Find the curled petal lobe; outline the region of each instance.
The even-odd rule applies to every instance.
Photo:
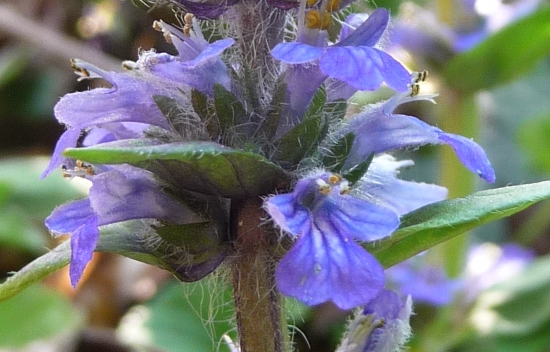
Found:
[[[448,144],[453,148],[461,162],[470,170],[489,182],[495,182],[495,173],[483,149],[477,144],[471,140],[461,136],[445,132],[411,116],[390,114],[398,104],[391,99],[385,104],[390,104],[391,110],[382,104],[368,112],[360,114],[350,122],[346,131],[353,131],[357,136],[344,166],[349,167],[366,159],[369,155],[381,153],[396,149],[415,147],[431,144]],[[431,100],[432,96],[427,96],[425,100]]]
[[[81,134],[81,130],[77,128],[70,128],[63,133],[57,142],[51,159],[45,171],[41,174],[41,178],[48,176],[52,171],[61,166],[65,159],[62,155],[63,151],[68,148],[75,147]]]
[[[98,72],[114,86],[110,88],[98,88],[87,91],[67,94],[54,106],[54,112],[57,119],[62,123],[83,129],[89,127],[117,122],[138,122],[157,126],[168,129],[169,125],[165,117],[159,110],[152,97],[152,95],[166,93],[161,89],[143,80],[126,73],[104,72],[84,62],[78,62],[79,66],[91,72]]]
[[[320,59],[320,67],[323,72],[331,77],[339,79],[359,90],[376,90],[384,80],[390,87],[398,91],[407,91],[407,86],[410,81],[408,72],[400,63],[384,52],[377,49],[365,46],[355,47],[350,46],[342,47],[333,46],[327,50],[326,54]]]
[[[487,181],[491,183],[495,182],[496,178],[494,170],[489,162],[485,151],[477,144],[471,140],[462,136],[443,132],[442,131],[438,133],[440,141],[451,146],[461,161],[468,169]]]
[[[289,194],[284,194],[273,197],[266,203],[266,208],[271,217],[280,228],[289,233],[292,234],[300,235],[305,227],[307,228],[309,221],[309,217],[310,215],[307,209],[297,204],[295,193],[287,193]]]

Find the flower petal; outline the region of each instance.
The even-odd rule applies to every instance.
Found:
[[[150,173],[144,170],[126,165],[122,165],[114,169],[100,174],[94,177],[89,197],[91,206],[99,217],[99,224],[104,225],[132,219],[147,218],[161,219],[180,224],[205,221],[204,219],[161,190],[160,186]]]
[[[470,170],[489,182],[495,182],[495,173],[483,149],[473,141],[458,135],[443,132],[438,128],[429,125],[413,117],[404,115],[395,115],[387,116],[378,109],[373,112],[360,115],[349,124],[354,128],[357,137],[346,161],[346,167],[359,163],[373,153],[380,153],[396,149],[420,146],[430,144],[449,144],[455,151],[461,162]]]
[[[291,234],[296,235],[301,234],[303,229],[308,226],[307,224],[310,220],[310,213],[306,208],[298,204],[294,193],[289,193],[287,194],[277,195],[269,198],[269,200],[265,203],[266,209],[276,224],[283,230]]]
[[[322,57],[319,63],[321,70],[329,76],[343,81],[355,88],[359,90],[374,90],[378,88],[383,81],[383,76],[379,69],[383,64],[382,60],[375,49],[368,47],[350,47],[352,46],[343,47],[331,46]]]
[[[78,128],[70,128],[63,133],[57,142],[56,146],[51,159],[47,167],[41,175],[40,178],[44,178],[50,174],[54,170],[58,167],[61,166],[65,159],[62,155],[62,152],[67,148],[75,147],[81,134],[81,130]]]
[[[428,204],[443,200],[447,197],[448,192],[446,188],[437,185],[413,182],[402,180],[397,178],[398,169],[402,167],[412,166],[413,162],[409,160],[398,161],[390,155],[384,154],[375,158],[370,165],[366,176],[358,182],[357,187],[374,203],[380,204],[393,210],[400,216],[417,209]]]
[[[355,31],[336,44],[338,46],[365,46],[372,47],[376,45],[385,31],[389,22],[389,13],[386,9],[378,8],[368,17],[366,21],[361,24]]]
[[[400,92],[404,92],[408,90],[408,86],[410,82],[410,75],[408,71],[404,68],[402,64],[389,55],[383,51],[377,49],[373,49],[378,53],[382,62],[382,65],[379,69],[387,85],[395,90]]]
[[[46,227],[55,235],[69,234],[74,232],[83,224],[90,220],[90,218],[96,216],[90,205],[90,201],[86,198],[63,205],[55,209],[50,216],[46,218],[45,223]]]
[[[153,87],[148,83],[130,75],[109,72],[110,82],[115,86],[111,88],[98,88],[87,91],[67,94],[54,106],[54,112],[57,119],[62,123],[83,129],[88,127],[116,122],[138,122],[158,126],[166,129],[170,127],[166,118],[158,108],[152,97],[156,94],[163,94],[160,90]]]
[[[372,256],[356,243],[334,234],[324,234],[312,227],[310,232],[301,236],[288,253],[283,257],[276,270],[276,277],[279,288],[283,294],[294,297],[308,305],[315,305],[328,301],[332,301],[340,308],[346,310],[366,303],[376,296],[384,284],[384,274],[382,266]]]
[[[297,42],[290,42],[288,43],[282,43],[278,44],[272,49],[271,53],[274,58],[282,61],[288,64],[301,64],[309,62],[318,59],[322,56],[324,51],[323,48]]]
[[[99,237],[98,220],[97,216],[91,216],[80,226],[73,233],[70,240],[71,248],[71,259],[69,273],[71,284],[74,288],[78,283],[86,266],[91,259]]]

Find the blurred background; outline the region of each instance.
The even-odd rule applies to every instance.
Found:
[[[543,181],[550,177],[550,13],[548,1],[520,0],[377,1],[354,4],[354,12],[385,6],[391,10],[394,24],[385,48],[411,70],[429,70],[429,78],[421,85],[422,93],[438,92],[437,104],[411,103],[401,107],[400,113],[416,116],[443,129],[475,139],[487,152],[498,177],[495,185],[483,184],[458,164],[450,149],[426,147],[412,153],[405,152],[399,157],[415,159],[416,167],[403,171],[401,177],[448,186],[451,197],[464,196],[478,189]],[[154,19],[176,22],[172,9],[161,2],[148,6],[137,0],[1,0],[0,5],[0,281],[63,241],[50,237],[42,222],[57,205],[86,196],[87,183],[62,178],[60,171],[43,180],[39,178],[64,127],[53,116],[53,106],[65,93],[92,88],[102,82],[77,80],[68,59],[80,58],[105,69],[122,71],[121,60],[136,60],[139,49],[175,52],[151,26]],[[177,284],[168,272],[116,255],[96,254],[79,287],[71,289],[66,270],[57,271],[45,281],[0,304],[0,351],[229,351],[223,335],[236,337],[232,325],[230,289],[225,288],[224,271],[197,284]],[[412,295],[416,304],[410,351],[550,351],[550,204],[543,202],[503,221],[496,222],[440,246],[388,272],[389,285]],[[289,300],[287,306],[298,351],[333,351],[344,329],[347,314],[328,304],[311,309]],[[353,98],[356,108],[388,97],[391,91],[383,89],[374,93],[359,94]]]

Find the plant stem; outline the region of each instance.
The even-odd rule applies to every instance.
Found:
[[[273,254],[277,243],[272,228],[261,224],[265,214],[262,208],[262,202],[260,198],[252,198],[241,201],[232,201],[232,218],[236,219],[232,225],[232,232],[235,236],[234,243],[236,251],[236,258],[232,266],[234,296],[237,325],[239,336],[241,352],[284,352],[285,336],[282,329],[287,327],[282,324],[281,298],[276,288],[274,275],[276,262]]]

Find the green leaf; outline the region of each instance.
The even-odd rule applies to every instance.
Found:
[[[226,197],[248,197],[269,194],[275,189],[288,183],[288,178],[284,170],[258,154],[234,149],[212,142],[190,142],[163,144],[156,144],[150,141],[138,140],[122,140],[85,148],[68,148],[63,155],[93,163],[108,164],[116,164],[127,163],[150,170],[158,175],[162,179],[175,185],[179,189],[185,189],[206,194],[211,194]]]
[[[205,226],[203,228],[193,227],[195,243],[190,244],[186,241],[185,246],[177,247],[172,243],[163,240],[152,231],[162,229],[162,227],[157,227],[153,230],[149,225],[138,220],[133,220],[109,225],[101,227],[101,234],[96,248],[96,252],[105,252],[116,253],[169,271],[181,281],[189,282],[198,281],[218,267],[225,257],[228,248],[223,234],[212,234],[212,228]],[[166,226],[163,230],[165,236],[176,236],[175,232],[179,231],[178,235],[181,235],[186,226],[178,229],[174,226]],[[192,239],[193,232],[187,231],[188,239]]]
[[[507,187],[478,192],[463,198],[451,199],[426,206],[403,216],[400,227],[392,236],[377,242],[366,245],[367,249],[387,268],[462,233],[492,221],[506,217],[518,212],[542,200],[550,198],[550,180],[539,183]]]
[[[222,135],[232,131],[235,133],[246,133],[247,129],[251,127],[248,123],[248,115],[245,109],[235,96],[221,85],[215,83],[214,88],[214,104]]]
[[[278,82],[268,111],[265,119],[262,123],[259,130],[258,134],[262,140],[271,140],[275,136],[280,120],[283,109],[285,104],[285,100],[286,96],[287,86],[284,79],[280,78]]]
[[[181,281],[195,281],[203,277],[217,267],[225,257],[226,245],[222,238],[214,247],[212,238],[200,241],[191,248],[196,252],[191,253],[187,248],[177,248],[172,244],[162,240],[147,223],[140,220],[132,220],[100,227],[101,234],[95,251],[115,253],[152,265],[171,271]],[[69,264],[71,255],[70,242],[64,241],[52,250],[32,261],[0,285],[0,302],[11,297],[54,272]],[[196,237],[200,238],[204,233],[196,232]]]
[[[220,128],[217,119],[213,118],[214,114],[212,111],[211,105],[209,104],[207,96],[198,90],[192,88],[191,95],[191,100],[194,110],[205,123],[207,131],[210,136],[218,136],[220,133]]]
[[[229,352],[229,348],[222,340],[223,334],[229,334],[235,329],[231,322],[234,314],[230,288],[220,282],[206,280],[199,283],[187,284],[170,284],[163,288],[151,301],[140,307],[140,311],[130,311],[127,319],[122,319],[122,323],[117,329],[122,340],[138,350],[151,350],[159,347],[166,351],[181,352],[205,352],[218,351]],[[145,333],[136,335],[134,331],[141,331]],[[142,314],[145,310],[149,314]]]
[[[491,36],[471,50],[455,57],[448,63],[443,73],[448,84],[464,92],[474,92],[508,82],[524,74],[533,68],[535,64],[548,55],[550,48],[550,5],[540,8],[531,15],[517,21]]]
[[[346,100],[335,100],[325,104],[324,111],[327,116],[327,120],[333,122],[338,122],[344,119],[346,112],[347,112],[348,104]]]
[[[374,153],[371,153],[367,158],[367,159],[348,170],[343,176],[343,177],[349,181],[352,186],[354,184],[366,174],[370,165],[371,164],[374,157]]]
[[[325,107],[326,99],[326,91],[323,85],[316,92],[313,97],[311,102],[308,107],[302,121],[306,121],[310,119],[317,119],[322,113]]]
[[[59,294],[40,285],[37,285],[23,292],[19,295],[9,300],[0,303],[0,319],[3,323],[0,326],[0,349],[9,348],[22,347],[34,341],[60,335],[69,331],[75,332],[81,326],[83,321],[82,317],[72,305],[68,299]]]
[[[351,150],[353,143],[355,139],[355,135],[352,131],[336,142],[336,144],[332,145],[328,151],[324,156],[322,161],[323,165],[327,167],[330,171],[336,173],[340,172],[346,160],[348,155]]]
[[[292,129],[277,142],[275,152],[272,158],[284,167],[287,168],[292,168],[295,166],[307,156],[311,154],[319,144],[326,133],[326,124],[323,115],[321,114],[314,118],[308,119]]]

